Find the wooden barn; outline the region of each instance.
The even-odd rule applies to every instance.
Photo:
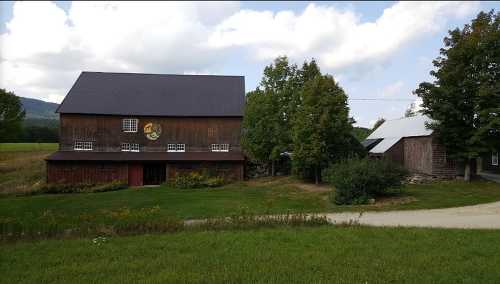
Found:
[[[447,157],[445,147],[439,143],[437,137],[432,130],[426,128],[426,122],[432,121],[428,117],[420,115],[412,117],[386,121],[370,135],[366,139],[363,144],[368,151],[370,157],[381,158],[387,158],[405,167],[410,172],[442,177],[454,177],[460,172],[456,169],[460,168],[454,160]]]
[[[52,183],[103,183],[118,180],[135,186],[159,184],[178,174],[200,171],[234,180],[242,180],[244,175],[244,156],[239,145],[245,98],[244,76],[180,75],[88,72],[83,71],[57,110],[60,116],[60,141],[59,150],[47,158],[47,182]]]

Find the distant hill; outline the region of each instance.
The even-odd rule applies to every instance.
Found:
[[[24,109],[26,112],[26,119],[35,119],[54,120],[58,120],[58,115],[54,112],[60,104],[47,102],[41,100],[29,98],[19,97]]]

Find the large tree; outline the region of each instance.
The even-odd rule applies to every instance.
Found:
[[[25,114],[20,101],[18,97],[14,93],[6,91],[5,89],[0,89],[0,141],[5,142],[10,142],[14,141],[21,135],[22,131],[22,122],[24,118]]]
[[[449,33],[444,39],[444,48],[440,48],[440,56],[432,62],[436,68],[429,73],[436,78],[433,83],[422,82],[414,93],[423,99],[423,113],[431,117],[435,122],[428,126],[437,132],[441,141],[447,148],[447,155],[465,162],[465,180],[470,180],[470,162],[481,153],[500,147],[500,15],[492,10],[488,13],[481,12],[471,23],[466,25],[461,29],[457,28]]]
[[[348,117],[349,111],[347,104],[347,96],[331,76],[315,76],[314,79],[306,83],[302,93],[302,104],[294,121],[293,134],[293,155],[292,160],[295,173],[304,178],[313,178],[317,184],[321,179],[321,170],[326,167],[331,163],[342,159],[346,157],[350,150],[350,145],[355,139],[351,133],[352,129],[351,119]]]
[[[243,124],[244,133],[242,139],[242,144],[246,152],[252,159],[263,162],[269,163],[271,167],[271,174],[275,175],[275,162],[280,159],[281,153],[292,150],[292,136],[291,132],[294,117],[301,104],[301,93],[304,83],[320,73],[319,68],[313,59],[310,63],[305,62],[300,70],[295,64],[290,64],[286,56],[282,56],[275,59],[271,65],[265,67],[260,85],[255,91],[250,92],[247,96],[247,102]]]

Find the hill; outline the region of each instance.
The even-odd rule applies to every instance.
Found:
[[[23,97],[19,97],[24,109],[26,112],[26,119],[31,119],[58,120],[58,115],[54,112],[60,104],[47,102],[41,100]]]

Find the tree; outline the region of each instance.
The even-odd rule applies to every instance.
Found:
[[[265,162],[273,161],[273,154],[276,150],[277,145],[275,132],[277,125],[276,106],[272,96],[257,88],[256,90],[248,93],[246,98],[245,113],[242,125],[243,133],[241,141],[242,145],[246,153],[254,160]]]
[[[417,115],[418,111],[417,112],[415,103],[411,103],[409,107],[406,109],[404,117],[407,118],[409,117],[413,117]]]
[[[351,119],[348,117],[349,111],[347,104],[347,96],[334,80],[332,76],[327,75],[325,76],[315,76],[314,79],[306,83],[302,92],[302,97],[303,101],[301,106],[294,121],[293,132],[293,165],[295,173],[305,178],[313,177],[317,184],[321,179],[321,170],[326,167],[331,163],[343,159],[349,153],[350,145],[355,138],[351,133],[352,129]]]
[[[5,142],[14,141],[22,132],[22,122],[25,116],[25,112],[19,99],[14,93],[6,91],[5,89],[0,89],[0,141]]]
[[[382,117],[378,119],[374,124],[372,128],[372,132],[376,130],[379,127],[386,121],[385,118]]]
[[[435,122],[427,125],[439,135],[439,139],[446,147],[449,156],[465,162],[465,180],[470,180],[470,164],[480,153],[500,147],[500,15],[492,10],[488,13],[482,12],[469,24],[465,25],[462,29],[457,28],[449,33],[444,39],[444,48],[440,48],[440,56],[432,62],[436,70],[429,73],[436,79],[432,83],[424,82],[413,92],[423,100],[423,113],[431,117]]]

